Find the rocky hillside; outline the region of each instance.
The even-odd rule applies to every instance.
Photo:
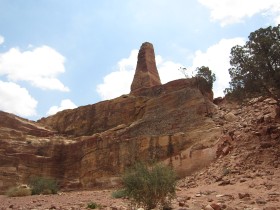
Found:
[[[260,97],[251,100],[243,104],[234,104],[226,102],[219,104],[219,108],[213,116],[214,121],[222,127],[224,133],[228,133],[229,137],[220,145],[217,154],[217,159],[207,167],[180,181],[180,190],[178,193],[179,200],[183,202],[181,205],[192,207],[191,209],[211,209],[209,206],[213,207],[212,209],[250,209],[273,210],[280,209],[280,169],[280,119],[276,115],[276,101],[270,98]],[[186,193],[190,196],[189,200],[184,199]]]

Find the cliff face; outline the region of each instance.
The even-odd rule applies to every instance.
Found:
[[[48,176],[58,179],[63,188],[73,188],[114,185],[117,176],[128,166],[137,160],[157,160],[170,164],[174,163],[174,168],[183,176],[206,165],[215,158],[217,142],[221,140],[221,128],[215,124],[211,118],[207,117],[216,107],[207,96],[212,95],[212,90],[198,90],[196,79],[183,79],[174,81],[161,85],[156,67],[152,45],[145,42],[140,49],[136,71],[129,95],[124,95],[115,99],[60,112],[55,115],[42,119],[37,122],[31,122],[6,113],[0,113],[0,119],[5,117],[6,124],[0,124],[0,188],[2,192],[10,186],[20,183],[26,183],[30,176]],[[172,148],[172,153],[168,152]]]
[[[48,126],[62,134],[78,136],[86,136],[104,132],[120,125],[124,125],[132,131],[127,134],[132,137],[139,134],[142,128],[142,134],[156,135],[172,133],[186,130],[188,126],[193,126],[192,123],[198,121],[206,115],[207,108],[211,109],[213,105],[196,87],[195,79],[183,79],[170,82],[164,85],[154,86],[150,88],[143,88],[130,95],[124,95],[113,100],[105,101],[95,104],[77,108],[77,109],[62,111],[53,116],[39,120],[40,123]],[[136,126],[142,125],[138,129],[131,129]],[[188,118],[184,118],[181,116],[188,116]]]

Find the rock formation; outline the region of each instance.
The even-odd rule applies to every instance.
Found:
[[[172,165],[181,174],[183,169],[192,170],[192,174],[178,181],[176,188],[176,195],[171,204],[171,209],[249,209],[255,209],[272,210],[279,209],[280,169],[279,171],[280,161],[279,157],[280,151],[280,122],[276,115],[276,101],[269,98],[259,97],[242,104],[236,104],[223,99],[212,114],[211,120],[222,129],[223,133],[229,133],[220,136],[217,146],[205,148],[205,143],[199,145],[200,140],[196,139],[198,144],[191,145],[189,150],[182,149],[180,154],[174,155],[164,161]],[[50,158],[49,162],[56,162],[58,166],[48,164],[44,167],[39,166],[44,174],[50,171],[58,171],[57,175],[64,176],[64,180],[72,180],[75,176],[81,178],[76,180],[76,187],[80,187],[84,183],[93,183],[84,178],[90,178],[90,171],[94,176],[98,170],[101,174],[110,170],[101,164],[106,164],[110,156],[111,160],[116,161],[115,157],[122,157],[122,155],[111,156],[121,150],[123,155],[125,150],[132,149],[131,154],[139,147],[141,152],[143,147],[138,145],[146,145],[140,137],[135,141],[125,140],[115,139],[119,142],[107,150],[104,142],[94,146],[92,140],[82,137],[79,144],[75,143],[71,144],[64,139],[60,149],[55,149],[53,153],[62,154],[55,159]],[[23,198],[10,198],[0,195],[0,209],[86,209],[90,200],[98,201],[98,203],[108,209],[127,210],[131,209],[131,202],[127,199],[112,199],[112,193],[116,189],[98,190],[65,192],[51,196],[30,196]],[[156,145],[159,150],[165,144],[176,146],[176,142],[184,142],[184,138],[191,139],[187,132],[168,136],[154,136],[147,147],[157,155],[157,150],[153,149],[152,145]],[[7,169],[0,172],[1,176],[6,174],[6,179],[0,179],[2,184],[13,180],[16,169],[12,170],[14,166],[1,156],[1,168]],[[33,157],[22,161],[18,174],[28,174],[34,163],[41,163]],[[205,163],[206,152],[216,155],[215,161],[198,171],[194,172],[199,163]],[[116,179],[109,175],[101,177],[96,176],[95,180],[101,184],[111,183],[115,183]],[[0,113],[0,120],[3,114],[8,122],[12,120],[17,125],[18,117],[4,113]],[[94,153],[103,157],[96,157],[97,170],[92,170]],[[1,144],[1,150],[6,149],[8,156],[17,156]],[[107,133],[116,133],[125,126],[119,126]],[[19,151],[19,139],[17,143],[9,147]],[[202,130],[207,132],[203,137],[214,134],[211,129]],[[13,124],[0,122],[2,128],[4,123],[6,129]],[[85,165],[90,167],[86,174],[84,169]],[[51,157],[51,153],[40,154]],[[24,119],[20,119],[21,123],[25,124]],[[21,151],[33,146],[26,146]],[[121,158],[119,162],[125,162]],[[29,167],[21,167],[25,164]],[[60,135],[58,141],[62,140]],[[133,157],[132,154],[126,157]],[[75,183],[72,181],[72,188]],[[193,133],[193,128],[189,131]],[[15,141],[10,138],[10,142]],[[30,145],[35,145],[33,141]],[[6,167],[2,164],[6,162]],[[81,162],[84,166],[80,167]]]
[[[215,105],[206,96],[212,94],[212,90],[199,90],[195,79],[184,79],[173,81],[161,86],[155,63],[153,48],[151,44],[145,42],[141,47],[135,75],[130,94],[121,96],[115,99],[60,112],[55,115],[42,119],[37,122],[31,122],[6,113],[0,113],[0,118],[4,116],[6,124],[0,124],[0,191],[4,192],[8,187],[21,183],[26,183],[31,176],[46,176],[56,178],[64,189],[74,188],[115,185],[115,179],[126,167],[132,164],[137,160],[154,160],[168,162],[173,158],[174,168],[183,176],[206,165],[215,158],[215,146],[221,135],[221,128],[215,124],[211,118],[207,117],[211,111],[215,109]],[[169,146],[173,146],[173,154],[168,154],[167,150]]]
[[[131,93],[143,88],[149,88],[157,85],[161,85],[160,77],[159,76],[156,65],[154,49],[152,44],[147,42],[146,42],[144,43],[143,43],[140,49],[138,54],[138,58],[136,70],[133,81],[131,85]]]

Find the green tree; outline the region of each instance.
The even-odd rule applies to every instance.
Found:
[[[232,67],[228,70],[231,78],[229,89],[224,90],[226,94],[231,95],[237,98],[242,97],[265,95],[272,97],[276,100],[279,107],[280,103],[279,97],[280,83],[280,25],[273,27],[261,28],[250,34],[249,39],[244,46],[237,45],[231,49],[230,63]]]
[[[196,69],[196,73],[195,77],[202,78],[206,80],[206,82],[203,82],[203,80],[199,80],[199,84],[201,87],[201,85],[205,88],[213,89],[211,88],[213,88],[213,84],[216,80],[216,77],[214,73],[212,73],[212,71],[208,68],[210,67],[202,66]]]
[[[190,72],[190,70],[184,67],[180,67],[178,70],[186,77],[184,78],[189,78],[189,75],[191,75],[191,77],[196,77],[197,79],[197,83],[200,88],[207,89],[211,89],[213,88],[213,84],[216,80],[216,75],[208,68],[210,67],[203,66],[195,68],[195,71]]]

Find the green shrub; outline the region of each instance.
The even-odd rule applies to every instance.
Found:
[[[31,188],[32,192],[32,195],[39,194],[56,194],[58,190],[58,184],[56,180],[50,178],[42,177],[32,177],[30,180],[29,184]]]
[[[117,190],[113,192],[112,193],[112,197],[115,198],[123,198],[127,196],[126,193],[127,192],[123,189],[119,189],[121,190]]]
[[[10,197],[18,197],[27,196],[31,195],[31,190],[30,188],[16,187],[11,187],[11,189],[10,187],[6,193],[7,196]]]
[[[94,209],[98,208],[101,206],[99,205],[98,204],[94,202],[90,202],[89,204],[88,202],[87,208]]]
[[[124,185],[125,194],[130,198],[137,204],[141,206],[141,205],[147,209],[152,209],[159,205],[165,207],[170,204],[171,199],[175,197],[176,181],[176,176],[173,170],[169,167],[161,164],[157,164],[150,167],[142,163],[137,163],[124,174],[122,178]]]

